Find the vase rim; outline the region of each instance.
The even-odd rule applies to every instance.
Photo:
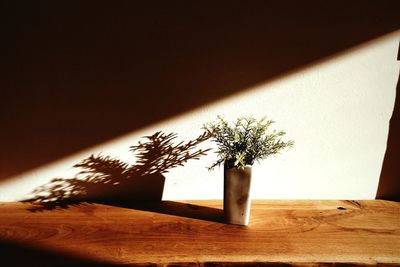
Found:
[[[239,167],[235,166],[227,168],[225,165],[225,169],[242,169]],[[248,168],[252,168],[252,165],[246,165],[243,167],[244,169]]]

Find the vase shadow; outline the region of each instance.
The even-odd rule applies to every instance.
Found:
[[[218,222],[221,210],[210,208],[170,201],[162,201],[165,179],[164,174],[173,168],[184,165],[188,160],[198,159],[210,149],[198,149],[197,145],[209,138],[204,134],[191,141],[174,144],[173,140],[178,136],[174,133],[166,134],[158,132],[150,136],[146,136],[146,141],[140,142],[135,146],[131,146],[131,151],[136,153],[136,164],[129,164],[117,159],[100,155],[96,156],[92,155],[74,166],[82,170],[73,178],[54,178],[48,183],[37,188],[32,192],[33,197],[23,201],[33,203],[28,209],[33,212],[65,208],[83,203],[98,203],[128,208],[150,211],[199,219],[206,219]]]
[[[125,208],[151,212],[182,217],[213,222],[224,223],[224,216],[223,209],[221,209],[199,205],[167,200],[157,201],[153,201],[145,200],[145,201],[113,199],[98,199],[96,203]]]

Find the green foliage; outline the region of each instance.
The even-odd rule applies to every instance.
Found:
[[[282,149],[294,146],[294,141],[282,141],[281,138],[286,133],[283,131],[278,131],[274,130],[269,133],[267,132],[270,125],[274,122],[265,118],[258,120],[252,117],[239,117],[231,126],[222,116],[218,116],[217,121],[202,125],[206,132],[207,136],[217,143],[218,148],[217,152],[218,156],[218,160],[208,169],[211,170],[224,163],[227,169],[234,167],[243,168],[247,165],[253,165],[257,161],[263,160],[269,156],[279,153]]]

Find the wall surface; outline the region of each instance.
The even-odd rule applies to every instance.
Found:
[[[178,140],[191,140],[202,134],[201,125],[223,114],[229,120],[241,115],[267,116],[276,121],[274,128],[286,130],[286,138],[295,140],[295,147],[254,166],[253,198],[308,198],[371,199],[375,197],[387,141],[389,120],[393,110],[399,66],[396,60],[400,37],[400,23],[397,17],[397,1],[364,5],[356,1],[350,4],[345,1],[326,4],[318,1],[303,4],[256,2],[251,5],[237,2],[214,4],[204,2],[188,6],[182,2],[167,5],[135,4],[127,2],[93,8],[90,4],[78,6],[58,4],[28,6],[12,4],[3,8],[2,29],[4,41],[2,47],[1,109],[0,202],[26,199],[34,189],[56,178],[67,179],[75,177],[78,170],[72,166],[92,154],[110,155],[130,163],[135,162],[128,147],[158,131],[178,133]],[[208,172],[206,168],[216,158],[212,151],[208,155],[162,174],[166,178],[163,199],[222,199],[222,170]],[[105,190],[91,190],[101,196]],[[214,146],[209,143],[202,143],[203,148]]]

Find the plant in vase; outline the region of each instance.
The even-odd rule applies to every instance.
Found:
[[[224,212],[226,222],[231,224],[248,225],[250,213],[250,203],[251,167],[254,163],[273,155],[277,154],[283,149],[294,146],[294,141],[284,141],[280,138],[286,133],[283,131],[268,131],[270,125],[274,122],[265,118],[258,120],[252,117],[240,117],[232,124],[228,123],[222,116],[218,116],[217,120],[203,125],[203,129],[205,130],[208,137],[217,144],[217,150],[218,160],[208,169],[211,170],[220,165],[224,164]]]

